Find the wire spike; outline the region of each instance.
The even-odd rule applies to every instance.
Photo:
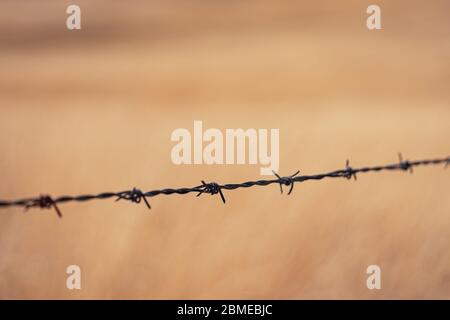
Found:
[[[273,174],[277,177],[280,188],[281,195],[282,193],[283,195],[283,190],[282,185],[291,186],[287,195],[290,195],[292,192],[294,187],[295,179],[294,179],[300,172],[299,170],[295,173],[289,176],[283,177],[282,177],[274,171],[272,169]]]
[[[206,183],[203,179],[202,181],[201,179],[202,185],[195,188],[200,188],[199,192],[197,195],[197,197],[204,193],[212,195],[219,194],[223,203],[225,204],[226,202],[225,198],[221,189],[223,188],[218,184],[214,182],[210,183]]]
[[[130,191],[126,191],[118,194],[117,197],[116,201],[118,201],[122,199],[124,200],[131,201],[131,202],[139,204],[141,201],[143,199],[148,209],[152,209],[149,203],[146,198],[146,196],[140,189],[134,188]]]
[[[50,195],[42,195],[38,198],[33,200],[28,203],[25,204],[25,211],[26,211],[30,208],[34,207],[38,207],[42,209],[46,209],[53,208],[57,214],[59,218],[62,218],[62,214],[57,205]]]
[[[399,164],[399,168],[404,171],[410,171],[408,172],[413,173],[413,169],[411,163],[407,160],[405,160],[404,162],[403,157],[401,152],[398,152]]]
[[[348,179],[351,179],[353,177],[356,182],[357,178],[356,173],[354,170],[350,165],[350,162],[348,158],[346,161],[346,167],[345,171],[346,171],[343,176]]]

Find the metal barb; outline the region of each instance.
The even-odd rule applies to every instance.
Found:
[[[295,181],[294,179],[300,172],[299,170],[295,173],[289,176],[283,177],[282,177],[272,170],[273,174],[278,178],[278,182],[280,187],[280,191],[282,195],[283,194],[283,190],[282,186],[284,185],[287,186],[291,186],[287,195],[289,195],[292,193],[294,186]]]
[[[201,188],[201,189],[197,195],[197,197],[204,193],[212,195],[219,194],[224,204],[226,201],[222,192],[221,187],[220,185],[214,182],[210,183],[206,183],[206,182],[202,180],[202,185],[197,187],[197,188]]]
[[[51,196],[47,195],[42,195],[38,198],[33,200],[28,203],[25,204],[25,210],[28,210],[29,208],[38,207],[42,209],[49,209],[53,208],[56,212],[59,218],[62,218],[62,214],[58,207],[56,203],[52,198]]]
[[[143,199],[148,209],[152,209],[144,194],[140,189],[134,188],[130,191],[128,191],[121,193],[120,192],[117,196],[119,197],[115,200],[118,201],[122,199],[126,200],[139,204],[141,201]]]
[[[353,168],[349,165],[350,163],[349,159],[347,159],[346,162],[346,166],[345,173],[343,175],[345,178],[350,179],[353,177],[356,182],[357,179],[356,173]]]
[[[411,163],[407,160],[404,161],[403,158],[402,154],[399,151],[398,155],[399,161],[400,161],[399,166],[400,169],[404,171],[410,171],[408,172],[413,173],[413,169]]]

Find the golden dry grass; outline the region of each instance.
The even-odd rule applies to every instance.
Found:
[[[381,2],[384,31],[370,32],[365,29],[365,2],[345,1],[340,4],[261,1],[217,2],[191,1],[137,1],[127,6],[105,2],[77,1],[82,8],[83,30],[73,33],[64,30],[66,2],[41,1],[35,4],[7,1],[0,4],[0,160],[0,198],[11,199],[45,192],[54,195],[118,191],[136,186],[146,190],[163,187],[194,186],[202,179],[224,182],[238,182],[258,177],[259,166],[174,166],[170,160],[170,134],[175,128],[192,127],[193,120],[202,120],[207,128],[280,128],[280,172],[287,175],[299,169],[306,174],[341,168],[349,157],[354,167],[395,162],[398,150],[410,158],[439,157],[449,155],[450,120],[450,50],[449,5],[442,0],[429,4],[413,1]],[[450,298],[450,257],[448,250],[450,223],[449,171],[433,168],[419,168],[414,174],[388,173],[361,175],[356,183],[343,180],[297,184],[292,196],[280,196],[277,185],[226,193],[227,205],[222,205],[218,197],[162,196],[151,199],[153,210],[126,202],[101,201],[61,205],[64,216],[60,221],[52,211],[8,209],[0,212],[0,298],[443,298]],[[365,269],[372,263],[382,267],[382,291],[367,291]],[[69,291],[65,287],[67,265],[78,264],[82,270],[82,291]]]

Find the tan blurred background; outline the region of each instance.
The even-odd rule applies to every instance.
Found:
[[[174,166],[170,159],[170,133],[177,128],[192,128],[193,120],[202,120],[207,128],[280,128],[280,173],[286,175],[300,169],[305,175],[341,168],[349,157],[353,166],[395,163],[398,150],[411,159],[450,155],[450,5],[448,1],[376,1],[381,6],[383,31],[369,31],[366,27],[366,8],[372,1],[190,1],[0,1],[0,199],[12,199],[48,193],[55,195],[118,191],[136,186],[146,191],[156,188],[194,186],[202,179],[227,183],[259,178],[259,166]],[[110,200],[60,205],[64,218],[59,220],[53,211],[2,209],[0,213],[0,298],[101,298],[287,298],[450,298],[450,196],[450,171],[439,168],[419,168],[411,175],[402,172],[361,175],[356,183],[343,180],[297,184],[291,196],[280,195],[278,185],[226,193],[227,205],[221,204],[219,197],[165,196],[150,199],[153,209],[149,212],[145,206]],[[82,9],[82,31],[68,31],[65,26],[67,5],[77,3]],[[82,290],[66,290],[66,266],[74,264],[82,267]],[[382,289],[371,291],[366,288],[366,267],[374,263],[382,268]]]

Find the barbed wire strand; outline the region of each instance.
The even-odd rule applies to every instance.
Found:
[[[104,192],[99,194],[91,195],[61,196],[53,199],[50,195],[42,195],[36,198],[32,198],[15,200],[0,200],[0,208],[6,208],[15,206],[20,207],[24,207],[26,211],[31,208],[54,209],[60,219],[62,214],[57,204],[72,202],[83,202],[102,199],[116,198],[116,201],[125,200],[139,204],[143,200],[149,210],[151,208],[148,198],[160,195],[171,195],[175,194],[184,195],[190,193],[197,193],[197,197],[203,194],[220,195],[222,202],[226,203],[223,190],[229,191],[244,188],[249,188],[255,186],[267,186],[273,184],[279,184],[281,193],[283,193],[283,186],[289,187],[288,196],[292,193],[295,183],[311,180],[321,180],[325,178],[344,178],[357,180],[357,174],[370,172],[393,171],[397,170],[413,172],[413,167],[444,164],[444,168],[448,167],[450,163],[450,157],[443,158],[409,161],[403,159],[401,153],[398,153],[399,163],[377,166],[368,166],[357,168],[352,168],[348,159],[344,169],[337,170],[326,173],[311,175],[300,175],[300,170],[289,176],[281,176],[277,173],[273,172],[276,179],[266,180],[249,181],[241,183],[233,183],[221,185],[215,182],[211,182],[207,183],[202,180],[202,184],[191,188],[168,188],[143,192],[139,189],[135,188],[129,190],[118,192]]]

